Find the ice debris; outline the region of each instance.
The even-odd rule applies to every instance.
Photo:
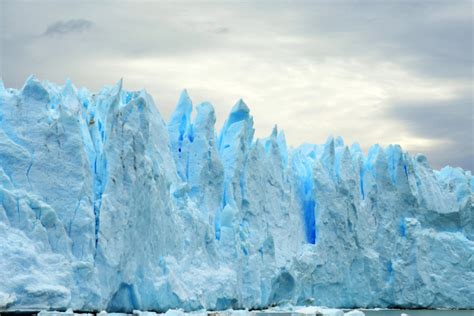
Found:
[[[201,310],[190,312],[185,312],[181,310],[170,309],[164,313],[151,312],[145,311],[135,310],[131,313],[107,313],[105,310],[95,314],[98,316],[347,316],[364,316],[365,314],[361,311],[355,310],[344,313],[343,310],[335,309],[331,309],[323,307],[309,306],[311,307],[292,307],[287,310],[276,310],[272,309],[251,311],[247,310],[235,310],[211,311]],[[69,308],[66,312],[50,311],[40,311],[37,315],[42,316],[93,316],[94,314],[75,313]]]
[[[287,147],[283,133],[275,128],[268,138],[255,140],[252,115],[242,99],[234,107],[219,134],[215,128],[215,112],[209,103],[198,104],[194,120],[192,101],[184,91],[170,122],[166,125],[149,94],[144,91],[125,91],[121,81],[96,93],[76,88],[69,80],[63,87],[30,77],[21,90],[0,88],[0,310],[66,310],[128,312],[139,309],[160,312],[175,308],[193,310],[257,309],[279,304],[322,305],[336,308],[351,307],[413,307],[474,308],[474,179],[470,171],[449,167],[437,171],[430,168],[425,155],[410,156],[398,146],[373,146],[366,157],[357,144],[348,147],[341,138],[330,138],[322,145],[305,144],[293,149]]]

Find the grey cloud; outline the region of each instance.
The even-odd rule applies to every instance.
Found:
[[[49,25],[43,35],[47,36],[56,35],[60,35],[77,32],[82,32],[91,28],[93,24],[91,21],[84,19],[71,19],[64,21],[58,21]]]
[[[229,31],[231,30],[227,27],[219,27],[215,29],[214,32],[218,34],[223,34],[231,32]]]
[[[358,56],[379,61],[385,60],[405,65],[409,69],[427,77],[457,78],[472,79],[473,47],[472,43],[473,31],[473,4],[469,1],[441,2],[410,2],[404,1],[390,2],[358,1],[356,2],[339,2],[335,5],[315,2],[297,10],[294,19],[302,19],[301,23],[294,23],[296,27],[295,33],[304,34],[309,37],[321,37],[326,40],[337,43],[329,48],[331,53],[335,55],[351,57]],[[316,44],[307,48],[309,53],[319,53],[323,54],[329,53],[320,46]]]
[[[473,103],[472,96],[466,93],[460,97],[444,101],[433,101],[429,100],[425,101],[401,101],[393,103],[387,112],[388,118],[396,119],[403,123],[418,135],[428,138],[436,138],[440,139],[444,138],[457,139],[455,138],[473,139],[474,136],[472,132],[473,124]]]
[[[470,147],[468,143],[461,143],[449,143],[442,146],[438,146],[430,149],[430,151],[425,153],[431,166],[437,169],[440,169],[447,165],[455,167],[460,167],[466,170],[474,171],[474,161],[473,157],[472,146]]]
[[[468,91],[458,97],[450,100],[440,101],[424,101],[420,100],[412,101],[394,101],[386,113],[386,119],[399,121],[405,129],[411,132],[414,136],[422,138],[442,141],[442,148],[430,148],[428,155],[434,163],[436,167],[440,167],[447,162],[455,166],[460,166],[469,170],[474,170],[474,104],[472,94]]]

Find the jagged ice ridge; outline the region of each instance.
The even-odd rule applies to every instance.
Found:
[[[56,309],[130,311],[136,309],[162,311],[172,308],[181,308],[187,311],[202,309],[261,308],[276,304],[314,304],[332,307],[417,307],[474,308],[474,180],[470,172],[448,166],[439,171],[431,169],[424,155],[410,156],[396,144],[383,148],[375,144],[365,156],[358,145],[346,146],[341,138],[331,138],[323,145],[304,144],[292,150],[286,145],[284,134],[276,129],[265,139],[254,139],[253,119],[246,104],[241,100],[234,106],[220,133],[216,134],[214,109],[208,102],[197,105],[194,121],[191,116],[193,108],[187,93],[183,92],[169,124],[164,122],[150,96],[145,91],[129,92],[122,89],[122,81],[95,94],[83,88],[77,90],[69,81],[62,87],[30,77],[21,90],[7,89],[0,82],[0,310]]]

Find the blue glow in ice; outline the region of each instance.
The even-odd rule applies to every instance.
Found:
[[[211,103],[198,104],[192,120],[193,103],[184,90],[168,124],[164,122],[150,95],[144,91],[128,92],[122,89],[122,81],[93,94],[84,88],[76,89],[69,80],[62,86],[29,77],[22,90],[7,89],[0,83],[0,311],[48,309],[101,310],[131,312],[135,309],[163,311],[173,307],[187,310],[241,308],[262,308],[279,304],[313,303],[326,306],[458,308],[474,308],[474,273],[471,266],[474,249],[473,201],[474,181],[471,172],[449,166],[438,171],[431,169],[424,155],[411,156],[396,145],[371,147],[366,156],[358,144],[347,146],[341,137],[330,137],[323,145],[306,144],[293,148],[287,146],[284,134],[275,127],[268,138],[254,139],[253,118],[247,105],[241,99],[236,103],[219,133],[215,131],[215,114]]]

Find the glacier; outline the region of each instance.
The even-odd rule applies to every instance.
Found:
[[[383,147],[374,144],[366,155],[357,144],[346,145],[341,137],[329,137],[325,144],[304,144],[295,148],[287,146],[283,132],[275,128],[267,138],[254,138],[253,116],[242,99],[235,104],[220,132],[215,129],[215,112],[210,102],[194,106],[184,90],[169,123],[165,122],[147,91],[125,91],[121,81],[94,94],[83,88],[78,89],[69,81],[60,86],[31,76],[20,90],[0,86],[0,311],[31,310],[66,310],[128,312],[135,310],[164,311],[171,309],[193,310],[256,309],[283,304],[328,306],[334,308],[373,307],[474,308],[474,179],[471,172],[449,166],[433,171],[424,155],[411,156],[398,145]]]

